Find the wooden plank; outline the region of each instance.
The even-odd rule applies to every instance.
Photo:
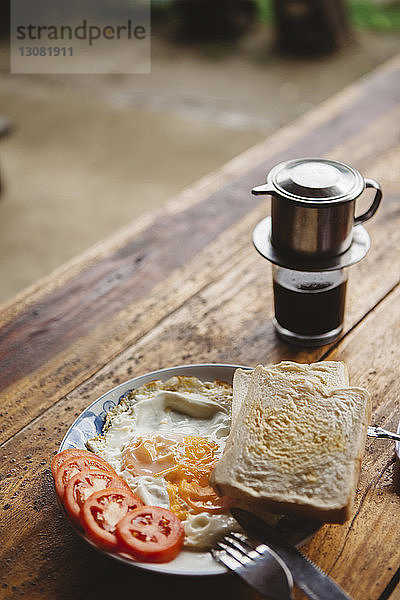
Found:
[[[400,159],[400,146],[395,146],[391,149],[381,153],[380,157],[375,161],[373,167],[374,173],[374,177],[383,182],[385,193],[392,194],[398,193],[399,185],[399,175],[397,167]]]
[[[330,158],[338,160],[347,160],[350,156],[352,165],[369,173],[371,169],[374,170],[372,177],[377,178],[380,174],[375,171],[376,167],[375,163],[381,159],[383,154],[398,147],[399,131],[396,125],[400,118],[400,105],[381,118],[366,126],[350,139],[346,139],[343,143],[339,143],[329,154]],[[383,183],[385,192],[387,186]],[[385,183],[388,177],[384,177]]]
[[[159,281],[190,260],[222,231],[232,225],[245,212],[246,206],[242,202],[223,207],[210,204],[207,211],[201,204],[193,205],[188,211],[171,215],[164,215],[163,219],[141,232],[116,253],[87,269],[54,293],[50,294],[13,321],[4,324],[0,332],[0,360],[2,364],[0,375],[0,388],[5,389],[21,377],[21,370],[14,367],[21,362],[21,349],[23,349],[24,375],[31,373],[56,353],[62,351],[132,302],[146,296]],[[180,251],[176,251],[178,239]]]

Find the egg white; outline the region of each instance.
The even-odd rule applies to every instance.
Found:
[[[178,434],[204,437],[216,443],[221,455],[230,430],[232,397],[232,387],[222,382],[203,382],[194,377],[173,377],[166,381],[153,381],[129,393],[107,415],[102,435],[87,441],[88,448],[105,459],[130,486],[145,504],[170,508],[166,481],[160,476],[143,475],[135,477],[123,464],[123,452],[133,437],[152,433],[171,434]],[[204,512],[198,514],[191,514],[182,522],[185,530],[185,546],[194,549],[206,549],[213,545],[218,538],[225,533],[237,528],[236,521],[227,514],[211,514]]]

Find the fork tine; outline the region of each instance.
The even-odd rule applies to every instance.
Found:
[[[241,533],[237,532],[232,532],[225,537],[234,537],[238,542],[242,544],[243,547],[248,554],[252,551],[254,553],[251,558],[256,558],[257,555],[263,555],[265,552],[270,550],[268,546]]]
[[[234,571],[236,571],[239,567],[244,566],[240,562],[235,559],[232,555],[228,554],[225,550],[221,549],[211,549],[211,554],[217,561],[222,562],[225,566]]]
[[[224,536],[223,541],[218,542],[217,547],[224,551],[226,555],[227,554],[235,558],[235,560],[241,565],[239,566],[244,566],[250,562],[251,562],[251,557],[250,557],[238,547],[236,547],[232,544]]]
[[[223,541],[240,553],[241,558],[242,562],[245,561],[244,564],[260,556],[253,546],[248,543],[246,536],[240,537],[228,534],[224,536]]]

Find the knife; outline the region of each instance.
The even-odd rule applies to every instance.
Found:
[[[343,590],[316,565],[283,537],[282,533],[272,527],[259,518],[245,510],[237,508],[232,508],[231,513],[247,533],[263,542],[279,555],[289,568],[296,584],[311,600],[352,600]]]

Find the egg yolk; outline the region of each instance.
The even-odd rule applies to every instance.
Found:
[[[135,437],[130,443],[123,453],[123,466],[135,476],[147,475],[162,477],[166,480],[170,503],[170,510],[176,514],[181,520],[185,520],[189,514],[197,514],[201,512],[216,513],[225,512],[228,507],[226,499],[218,497],[214,490],[209,484],[209,477],[218,460],[219,447],[216,443],[199,436],[164,435],[157,433]]]

